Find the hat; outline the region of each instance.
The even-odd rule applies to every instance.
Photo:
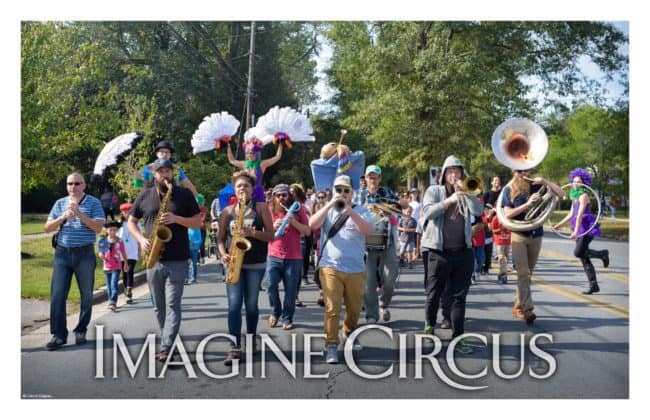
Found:
[[[166,168],[173,169],[173,164],[170,160],[166,159],[157,159],[153,164],[154,170],[156,171],[162,168]]]
[[[165,140],[163,140],[159,142],[154,150],[154,153],[161,149],[166,149],[170,150],[171,153],[174,153],[174,149],[170,143]]]
[[[352,188],[351,178],[347,175],[339,175],[334,181],[333,186],[346,186]]]
[[[106,227],[107,229],[112,227],[119,228],[121,227],[122,223],[118,221],[109,221],[111,222],[106,222],[104,225],[105,229]]]
[[[419,193],[419,189],[417,188],[412,188],[410,191],[410,193]]]
[[[374,173],[380,176],[382,172],[380,167],[376,165],[370,165],[366,168],[365,173],[365,175],[368,175],[370,173]]]
[[[275,194],[280,193],[289,193],[289,186],[286,184],[277,184],[273,189],[272,193],[275,195]]]
[[[132,204],[130,203],[124,203],[119,206],[120,212],[124,211],[128,211],[132,208]]]
[[[491,209],[493,208],[493,205],[489,203],[487,203],[483,206],[486,208]]]

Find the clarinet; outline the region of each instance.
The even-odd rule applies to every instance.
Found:
[[[288,210],[286,215],[283,220],[282,223],[274,235],[274,239],[276,239],[280,237],[284,232],[289,221],[289,217],[297,213],[301,207],[300,205],[297,201],[292,204]]]

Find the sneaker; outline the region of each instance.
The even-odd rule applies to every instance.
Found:
[[[457,342],[455,347],[454,350],[455,351],[462,354],[469,354],[473,353],[473,351],[471,347],[467,345],[467,344],[464,339],[462,339]]]
[[[536,318],[536,314],[534,313],[532,309],[527,309],[529,310],[524,311],[524,319],[527,324],[532,324]]]
[[[331,344],[326,347],[325,351],[325,355],[326,363],[331,364],[335,364],[339,363],[339,361],[337,345],[333,344]]]
[[[450,320],[446,319],[443,319],[440,325],[440,328],[443,329],[450,329],[451,327],[451,325]]]
[[[116,312],[117,310],[116,304],[114,303],[110,303],[108,306],[108,307],[111,311]]]
[[[132,289],[131,287],[127,287],[126,290],[125,294],[128,299],[132,298]]]
[[[366,317],[366,324],[375,324],[377,323],[377,319],[376,319],[372,317]]]
[[[82,345],[86,343],[87,341],[86,337],[86,333],[75,333],[75,344],[78,345]]]
[[[54,336],[52,338],[46,345],[47,350],[50,351],[55,350],[61,347],[67,343],[67,340]]]
[[[477,283],[476,277],[476,273],[472,273],[471,279],[471,283],[472,285],[476,285]]]
[[[128,304],[132,304],[134,302],[132,298],[127,298],[126,303]]]
[[[386,308],[380,308],[380,316],[383,322],[387,322],[390,321],[391,317],[390,311]]]
[[[295,302],[295,306],[298,307],[305,307],[305,305],[301,300],[297,298]]]
[[[354,351],[359,351],[363,350],[363,346],[362,345],[358,339],[355,339],[352,346]],[[345,334],[343,334],[343,336],[344,340],[348,340],[348,336]]]
[[[424,330],[424,334],[430,335],[434,335],[434,329],[433,325],[427,324],[426,323]]]
[[[503,273],[498,275],[498,282],[502,284],[507,284],[507,274],[505,273]]]

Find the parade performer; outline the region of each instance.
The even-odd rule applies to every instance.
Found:
[[[466,176],[462,162],[456,157],[452,155],[446,158],[442,167],[440,181],[442,185],[432,185],[425,192],[422,211],[426,224],[422,238],[422,248],[428,250],[426,265],[428,265],[426,284],[425,323],[425,334],[433,334],[439,305],[443,293],[447,289],[451,299],[450,318],[453,338],[464,334],[466,296],[469,290],[473,266],[474,257],[472,249],[472,225],[471,216],[477,217],[482,214],[483,206],[479,199],[473,195],[465,194],[461,181]],[[456,348],[459,352],[468,353],[472,350],[461,340]]]
[[[232,180],[238,202],[224,208],[220,215],[218,245],[222,264],[228,269],[227,278],[232,279],[227,283],[226,290],[228,301],[228,331],[235,339],[224,362],[228,366],[242,357],[241,340],[242,318],[242,307],[245,303],[245,311],[247,334],[256,335],[259,317],[258,303],[260,287],[266,266],[268,242],[273,240],[274,234],[271,214],[265,202],[255,202],[252,197],[256,177],[246,170],[233,173]],[[241,248],[232,245],[234,240],[250,243],[250,248],[241,255]],[[236,251],[239,255],[230,255]]]
[[[367,184],[367,188],[364,193],[357,194],[355,204],[364,206],[370,210],[374,217],[374,233],[366,241],[367,260],[364,302],[367,323],[374,323],[380,319],[384,322],[388,322],[391,317],[389,306],[393,296],[395,285],[399,271],[399,263],[396,249],[397,245],[397,217],[382,210],[377,210],[378,204],[385,208],[392,208],[399,200],[396,194],[388,188],[380,186],[382,170],[378,165],[371,165],[366,168],[365,177]]]
[[[261,159],[262,149],[264,145],[258,138],[253,136],[244,141],[245,161],[235,159],[229,143],[227,148],[228,160],[230,164],[240,169],[244,169],[252,173],[255,177],[256,181],[253,193],[253,200],[256,202],[264,202],[266,199],[262,182],[263,175],[267,168],[275,164],[281,159],[283,150],[283,143],[279,144],[275,156],[271,158],[263,160]]]
[[[170,160],[160,159],[154,162],[154,186],[141,191],[133,204],[129,217],[128,226],[129,231],[138,242],[143,252],[148,254],[145,261],[147,265],[146,278],[153,300],[154,310],[161,333],[161,344],[155,358],[162,363],[168,359],[171,347],[180,329],[181,319],[181,303],[184,282],[187,274],[188,266],[187,261],[190,257],[188,233],[188,228],[199,228],[201,223],[200,211],[196,202],[189,189],[172,185],[174,166]],[[156,231],[164,226],[169,229],[170,239],[164,243],[164,248],[159,245],[161,240]],[[144,235],[140,231],[137,223],[142,218],[144,222]]]
[[[543,226],[534,229],[522,231],[513,231],[511,235],[512,252],[517,274],[517,283],[515,300],[512,312],[515,318],[524,320],[530,325],[536,318],[534,311],[531,289],[531,282],[532,272],[536,265],[542,245]],[[507,219],[523,221],[527,212],[542,199],[539,193],[542,185],[546,185],[558,197],[564,196],[562,189],[552,182],[541,177],[534,178],[531,183],[527,178],[531,169],[514,169],[513,178],[503,190],[501,194],[502,199],[501,204]]]
[[[342,303],[346,308],[346,314],[343,324],[342,332],[344,337],[348,336],[356,329],[363,299],[364,288],[365,266],[363,258],[366,237],[372,233],[371,218],[367,209],[361,206],[354,206],[351,200],[353,191],[350,176],[340,175],[333,181],[334,196],[329,202],[310,217],[309,226],[312,230],[321,230],[320,258],[316,270],[319,270],[325,305],[324,321],[325,343],[325,359],[327,363],[338,363],[339,321]],[[362,350],[361,345],[358,341],[352,344],[355,350]]]
[[[609,263],[609,251],[605,249],[598,251],[590,250],[589,246],[594,237],[602,234],[598,220],[598,215],[594,215],[591,211],[589,195],[585,186],[591,186],[592,179],[588,172],[581,168],[577,168],[569,173],[569,182],[573,185],[568,195],[572,201],[572,205],[568,215],[554,226],[554,229],[558,229],[570,220],[572,231],[569,239],[576,239],[576,246],[574,251],[574,255],[579,258],[582,264],[588,280],[588,288],[581,293],[588,294],[596,293],[600,291],[597,281],[595,268],[591,262],[590,258],[598,258],[602,260],[604,267],[608,267]]]

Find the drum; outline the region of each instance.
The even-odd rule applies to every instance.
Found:
[[[366,247],[368,251],[381,251],[385,250],[388,246],[388,241],[390,233],[390,223],[388,219],[382,217],[375,221],[373,225],[373,231],[372,235],[366,238]]]

